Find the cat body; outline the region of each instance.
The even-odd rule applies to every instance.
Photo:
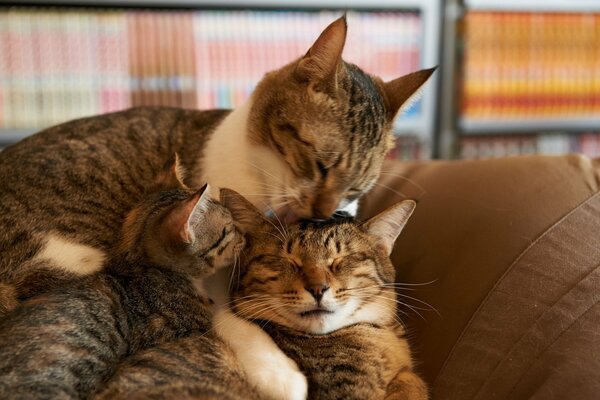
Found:
[[[293,360],[297,363],[301,371],[306,375],[309,389],[308,399],[340,399],[355,400],[388,398],[388,386],[395,378],[399,371],[410,371],[412,367],[410,352],[407,342],[399,337],[397,332],[390,328],[369,324],[356,324],[322,335],[311,334],[275,324],[258,321],[256,322],[270,335],[278,346]],[[424,397],[400,397],[404,399],[421,399]]]
[[[233,262],[243,240],[234,226],[229,212],[212,199],[207,186],[197,192],[187,189],[177,176],[179,169],[176,165],[160,175],[152,188],[156,191],[130,212],[125,220],[120,241],[104,272],[83,277],[64,286],[28,300],[0,321],[0,398],[84,398],[96,391],[114,374],[118,362],[128,356],[141,356],[143,350],[151,348],[158,352],[157,346],[194,335],[204,334],[211,329],[212,306],[207,298],[200,295],[192,277],[200,279]],[[219,359],[223,344],[217,340],[211,350],[206,342],[199,341],[195,352],[208,351],[213,360]],[[230,352],[223,351],[224,360],[232,359]],[[201,359],[197,354],[190,364]],[[244,382],[241,378],[237,385],[243,386]]]
[[[137,108],[121,112],[73,121],[52,128],[24,140],[0,152],[0,240],[0,281],[15,286],[18,297],[24,299],[58,283],[99,271],[107,259],[109,250],[116,245],[124,216],[143,198],[145,192],[153,183],[156,176],[177,152],[185,169],[194,169],[199,161],[202,147],[210,133],[228,112],[224,111],[188,111],[164,108]]]
[[[148,270],[142,279],[99,274],[82,278],[80,283],[70,283],[59,290],[48,292],[25,302],[0,322],[0,398],[84,398],[98,389],[114,373],[117,363],[126,356],[153,345],[178,338],[196,331],[205,331],[209,329],[211,316],[190,281],[158,270]]]
[[[226,190],[222,190],[223,203],[230,209],[240,229],[246,233],[246,243],[232,295],[232,307],[236,314],[254,322],[265,330],[278,346],[296,363],[308,379],[308,399],[396,399],[423,400],[427,398],[427,388],[421,379],[413,372],[409,346],[404,336],[404,330],[396,316],[395,272],[389,257],[395,240],[414,209],[415,203],[411,201],[401,202],[362,224],[347,218],[302,223],[286,227],[269,220],[241,196]]]
[[[128,357],[117,366],[111,378],[93,398],[98,399],[149,399],[154,398],[235,400],[262,399],[261,395],[247,383],[246,377],[233,352],[214,332],[210,330],[202,333],[196,333],[140,351]]]

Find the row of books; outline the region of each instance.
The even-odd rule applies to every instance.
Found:
[[[44,8],[28,7],[24,8],[0,8],[0,128],[39,128],[78,117],[108,112],[139,105],[162,105],[206,109],[211,108],[232,108],[245,101],[264,73],[282,66],[303,55],[326,25],[340,16],[342,12],[324,11],[277,11],[261,10],[219,11],[215,10],[193,11]],[[347,13],[349,29],[344,58],[388,80],[420,68],[422,43],[422,21],[418,13],[390,11],[383,12],[361,11]],[[418,113],[419,107],[414,107],[412,113]]]
[[[464,21],[464,53],[461,112],[461,117],[468,120],[483,121],[487,120],[585,118],[600,116],[600,18],[600,14],[585,13],[467,12]]]
[[[600,132],[590,132],[581,134],[565,133],[548,133],[542,134],[520,135],[478,136],[462,136],[460,143],[460,159],[481,159],[533,154],[539,154],[556,155],[568,153],[581,153],[593,158],[600,157]]]

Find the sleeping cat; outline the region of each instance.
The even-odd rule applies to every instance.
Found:
[[[115,243],[122,220],[152,183],[152,178],[175,152],[179,153],[183,165],[190,173],[186,183],[191,187],[199,187],[202,182],[210,182],[215,187],[230,187],[249,197],[263,211],[271,210],[290,219],[298,217],[327,217],[337,208],[351,205],[375,184],[385,155],[392,142],[391,123],[401,107],[428,79],[434,69],[416,72],[385,83],[341,59],[346,36],[346,21],[341,17],[326,28],[305,55],[278,70],[266,74],[246,104],[233,111],[223,110],[198,111],[157,107],[137,108],[121,112],[77,120],[50,128],[3,150],[0,157],[0,313],[15,306],[17,302],[67,281],[97,272],[107,260],[107,252]],[[243,349],[237,354],[257,386],[266,384],[275,398],[290,398],[285,387],[303,385],[295,366],[274,347],[257,351],[269,361],[278,360],[271,369],[255,359],[256,350]],[[266,335],[246,324],[244,330],[258,344],[266,342]],[[228,318],[232,330],[243,322]]]
[[[210,302],[198,293],[192,278],[202,278],[231,263],[244,242],[242,237],[234,226],[229,211],[211,198],[208,185],[195,192],[180,184],[175,165],[160,176],[147,197],[129,213],[123,225],[123,233],[115,254],[107,263],[105,272],[82,278],[57,290],[48,292],[24,302],[0,321],[0,398],[85,398],[98,389],[112,375],[119,360],[144,349],[165,343],[192,338],[187,347],[197,356],[188,360],[206,372],[204,385],[197,388],[200,393],[210,394],[232,388],[244,399],[257,397],[230,353],[214,335],[209,335],[212,313]],[[234,376],[226,387],[219,387],[220,377],[215,375]],[[205,334],[204,341],[195,340],[196,336]],[[206,352],[210,357],[201,357],[200,352]],[[168,358],[164,353],[156,361]]]
[[[223,189],[221,193],[222,201],[231,211],[235,221],[246,234],[246,246],[243,252],[239,274],[236,278],[232,295],[232,306],[236,314],[259,324],[285,353],[297,363],[308,379],[309,399],[392,399],[417,400],[427,399],[427,390],[423,381],[413,372],[408,343],[403,337],[405,331],[396,319],[396,295],[394,287],[395,271],[389,257],[395,241],[414,209],[415,203],[409,200],[397,204],[360,225],[349,218],[314,221],[288,227],[271,222],[247,201],[236,193]]]

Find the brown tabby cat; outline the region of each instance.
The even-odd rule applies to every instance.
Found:
[[[358,224],[350,218],[306,222],[287,228],[276,225],[267,219],[245,199],[236,193],[222,189],[222,199],[246,235],[246,246],[242,254],[241,265],[232,294],[234,311],[245,318],[256,321],[288,356],[297,363],[308,379],[308,398],[313,399],[388,399],[422,400],[427,398],[427,389],[423,381],[413,372],[408,343],[403,337],[405,331],[396,319],[396,294],[394,286],[395,271],[389,257],[395,241],[415,207],[415,202],[407,200],[397,204],[362,224]]]
[[[371,188],[378,177],[384,156],[392,142],[392,120],[404,102],[424,84],[434,70],[425,70],[385,83],[341,59],[346,36],[346,18],[341,18],[327,27],[304,56],[265,76],[247,103],[234,111],[221,110],[201,111],[155,107],[137,108],[121,112],[77,120],[47,129],[0,152],[0,313],[15,306],[17,297],[23,299],[50,287],[55,283],[99,271],[106,258],[106,252],[115,242],[122,218],[142,197],[155,175],[175,151],[180,155],[183,166],[191,173],[186,183],[193,188],[206,181],[215,187],[229,187],[251,197],[254,204],[289,216],[328,217],[336,208],[345,206]]]
[[[195,379],[204,378],[202,384],[194,385],[194,390],[207,396],[234,388],[240,399],[256,397],[229,351],[214,335],[209,333],[212,314],[208,300],[199,295],[192,279],[207,276],[219,268],[230,264],[244,242],[234,225],[229,211],[210,198],[208,186],[194,192],[181,184],[174,167],[161,175],[146,199],[129,213],[123,227],[122,238],[114,255],[107,263],[105,272],[84,277],[61,288],[28,300],[0,321],[0,398],[85,398],[98,389],[113,374],[118,361],[128,355],[135,354],[137,366],[157,364],[167,369],[162,371],[171,378],[170,385],[175,385],[181,371],[189,372],[192,367]],[[144,354],[138,351],[163,343],[170,343],[181,338],[179,351],[170,350],[168,344]],[[156,382],[152,388],[155,392],[166,389]],[[227,378],[227,387],[218,385]],[[173,368],[174,359],[179,365]]]

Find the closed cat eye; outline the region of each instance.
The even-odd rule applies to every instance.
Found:
[[[324,178],[326,177],[329,171],[329,167],[328,169],[322,162],[318,161],[316,163],[319,170],[321,174]]]
[[[337,258],[332,261],[333,262],[329,265],[329,269],[334,273],[338,272],[342,259],[341,258]]]
[[[297,262],[293,260],[289,260],[289,262],[294,268],[296,272],[300,272],[301,268],[301,267]]]

